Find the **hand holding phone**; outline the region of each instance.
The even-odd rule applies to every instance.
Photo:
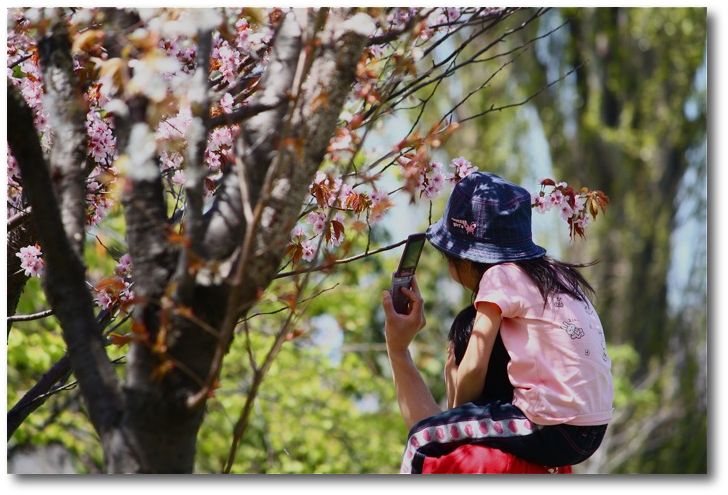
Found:
[[[397,270],[392,276],[392,286],[391,290],[393,307],[397,313],[404,314],[408,314],[409,299],[404,295],[400,289],[404,287],[411,289],[412,285],[412,281],[425,241],[425,233],[409,235]]]

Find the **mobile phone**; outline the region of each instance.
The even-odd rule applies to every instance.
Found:
[[[409,299],[400,291],[401,287],[412,288],[412,281],[425,241],[425,233],[409,235],[397,270],[392,276],[392,286],[391,290],[393,306],[397,313],[404,314],[408,314]]]

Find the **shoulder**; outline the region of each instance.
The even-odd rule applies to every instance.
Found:
[[[524,279],[528,280],[529,278],[523,269],[514,263],[507,262],[492,266],[485,271],[481,280],[481,283],[509,283],[520,282]]]

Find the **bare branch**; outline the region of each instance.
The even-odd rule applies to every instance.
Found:
[[[264,315],[271,315],[279,313],[286,310],[286,309],[290,309],[290,305],[286,305],[274,310],[266,312],[260,312],[252,314],[239,321],[238,323],[243,323],[248,321],[256,317]],[[336,283],[336,284],[330,287],[323,289],[311,296],[306,298],[302,299],[296,301],[296,306],[301,304],[309,301],[321,295],[326,292],[330,291],[334,289],[340,285],[340,283]],[[247,334],[247,327],[246,332]]]
[[[367,252],[347,258],[342,259],[308,268],[290,271],[277,274],[274,278],[282,278],[307,273],[325,270],[337,265],[353,262],[382,252],[390,250],[405,244],[407,240],[405,239],[396,243],[385,246],[372,251]]]
[[[7,319],[8,322],[19,322],[30,321],[44,318],[53,314],[52,308],[47,310],[31,314],[18,315],[8,316]]]
[[[29,206],[26,209],[17,213],[9,218],[7,222],[7,231],[13,230],[13,229],[29,220],[32,210]]]
[[[494,104],[484,111],[467,117],[459,121],[460,124],[467,122],[469,120],[485,115],[489,113],[506,109],[525,105],[540,94],[547,89],[563,80],[581,67],[585,63],[581,63],[568,71],[558,78],[544,85],[540,89],[523,100],[519,102],[504,105],[496,107]]]
[[[387,43],[395,40],[405,33],[409,32],[420,19],[428,17],[429,13],[425,16],[413,15],[410,17],[402,28],[388,31],[380,35],[370,37],[367,43],[368,46]],[[430,13],[434,10],[433,8]]]
[[[282,99],[273,103],[268,103],[252,102],[230,113],[220,115],[210,118],[209,124],[210,128],[239,123],[249,119],[263,112],[275,109],[288,103],[288,99]]]

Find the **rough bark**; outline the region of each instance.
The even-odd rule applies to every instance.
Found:
[[[40,243],[45,255],[44,289],[50,304],[61,325],[74,372],[78,380],[91,422],[101,438],[108,470],[113,472],[133,470],[132,458],[127,448],[119,449],[118,445],[125,445],[119,427],[123,405],[117,377],[105,352],[103,342],[93,314],[93,303],[85,282],[85,267],[66,235],[58,206],[55,201],[50,200],[54,195],[50,176],[33,123],[32,113],[19,94],[10,87],[7,95],[8,117],[15,125],[8,127],[8,142],[18,162],[24,182],[24,191],[33,209],[33,218]]]
[[[40,40],[38,44],[46,98],[44,107],[48,112],[54,137],[49,159],[52,177],[54,182],[64,227],[67,234],[77,255],[82,255],[85,223],[85,174],[87,159],[87,151],[85,126],[86,106],[80,93],[78,81],[74,73],[70,42],[65,21],[60,15],[53,24],[51,33]]]

